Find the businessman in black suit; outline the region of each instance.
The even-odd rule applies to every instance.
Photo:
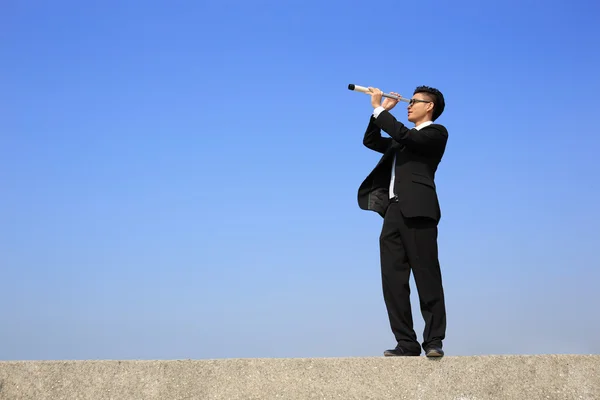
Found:
[[[427,357],[443,357],[442,342],[445,338],[446,316],[442,278],[438,259],[437,228],[441,215],[435,183],[435,174],[444,153],[448,137],[448,133],[445,127],[434,122],[442,113],[445,107],[444,97],[439,90],[425,86],[416,87],[408,108],[408,120],[416,126],[410,130],[390,113],[399,100],[387,98],[382,102],[382,92],[376,88],[370,88],[372,105],[374,109],[364,136],[363,143],[366,147],[383,154],[378,164],[359,187],[358,200],[360,208],[376,212],[384,218],[380,238],[380,254],[383,294],[392,331],[397,342],[396,348],[384,352],[384,356],[420,356],[421,347],[414,332],[410,301],[409,277],[412,270],[418,292],[421,312],[425,322],[422,347]],[[381,130],[391,137],[382,137]]]

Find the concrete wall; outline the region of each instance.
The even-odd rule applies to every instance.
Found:
[[[446,357],[437,361],[429,360],[424,357],[396,358],[250,359],[147,361],[34,361],[0,362],[0,400],[105,400],[245,399],[420,399],[451,400],[514,399],[524,400],[555,399],[600,400],[600,356],[546,355],[542,356],[506,356]]]

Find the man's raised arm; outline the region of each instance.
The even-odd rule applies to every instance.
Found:
[[[448,138],[447,130],[442,125],[430,125],[420,130],[410,129],[400,122],[390,113],[384,110],[374,122],[377,126],[391,136],[395,140],[400,143],[405,145],[410,148],[421,153],[426,153],[432,151],[437,151],[445,146]]]
[[[368,148],[372,150],[376,151],[380,153],[385,153],[385,152],[391,143],[392,139],[387,137],[381,137],[381,129],[375,122],[375,117],[371,116],[370,120],[363,138],[363,144]]]

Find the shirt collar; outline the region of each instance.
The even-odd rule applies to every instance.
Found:
[[[429,125],[433,124],[433,121],[428,121],[424,122],[415,127],[414,129],[419,130]]]

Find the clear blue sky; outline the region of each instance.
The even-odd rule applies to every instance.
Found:
[[[440,257],[448,307],[447,355],[571,353],[600,353],[599,159],[600,59],[600,7],[596,1],[457,1],[403,2],[385,1],[215,1],[155,2],[7,1],[0,6],[1,108],[0,133],[0,359],[174,359],[179,358],[379,356],[394,344],[381,293],[378,241],[382,220],[377,214],[358,209],[357,188],[380,158],[361,144],[371,110],[369,96],[346,90],[349,82],[411,96],[416,85],[439,87],[448,105],[439,121],[449,129],[449,145],[436,177],[443,214],[439,235]],[[423,325],[412,280],[415,327],[420,341]],[[403,102],[393,112],[407,124]]]

